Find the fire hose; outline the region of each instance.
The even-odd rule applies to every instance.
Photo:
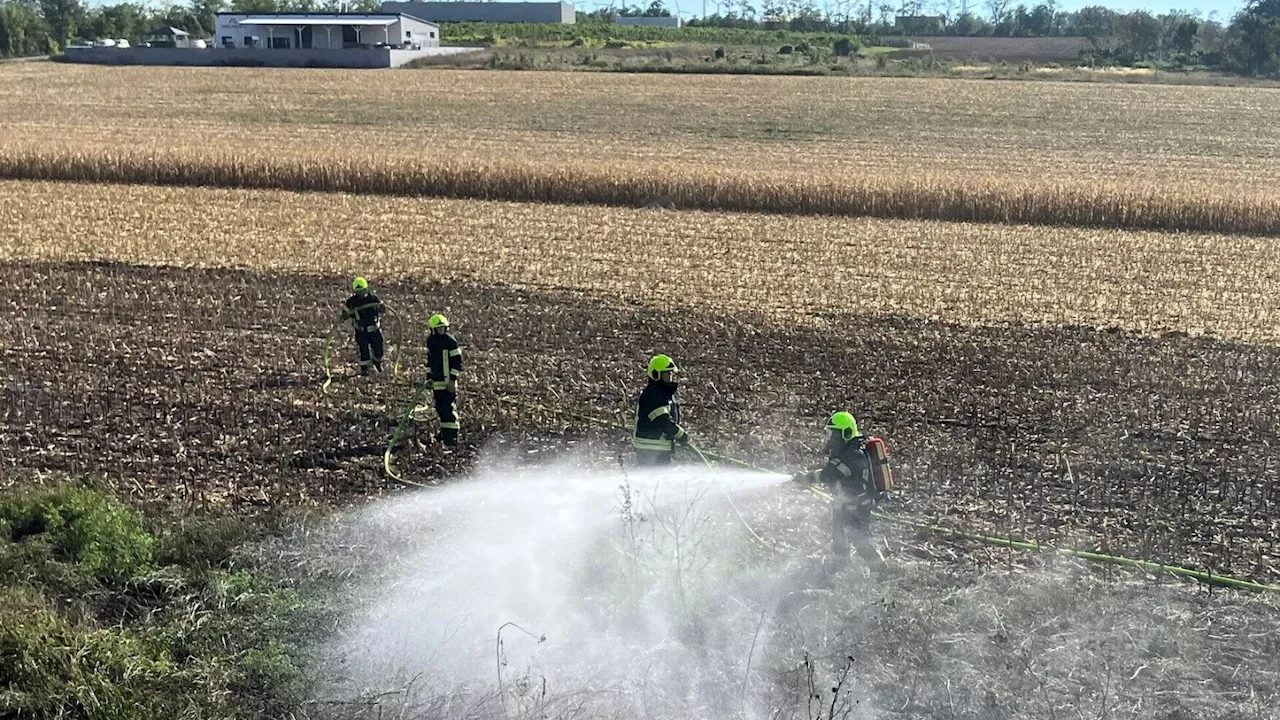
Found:
[[[345,315],[336,319],[327,332],[322,357],[322,365],[325,376],[325,380],[322,386],[322,392],[328,394],[333,378],[331,367],[332,344],[334,335],[339,326],[349,319]],[[388,311],[395,324],[395,340],[392,344],[394,359],[392,370],[393,378],[397,377],[401,362],[403,342],[403,324],[400,314],[392,307],[384,302],[382,306]]]
[[[1032,539],[1025,540],[974,533],[934,525],[917,519],[875,511],[873,515],[878,519],[889,523],[951,538],[968,540],[989,545],[1036,552],[1045,552],[1074,557],[1088,561],[1122,566],[1154,572],[1171,574],[1217,585],[1259,592],[1280,593],[1280,585],[1272,585],[1172,564],[1062,547]],[[596,425],[625,431],[627,427],[615,422],[501,396],[500,402],[586,421]],[[689,447],[707,467],[712,467],[709,459],[762,472],[775,472],[743,460],[699,449],[690,442]],[[812,494],[828,503],[833,501],[832,495],[817,487],[809,487]],[[729,499],[734,511],[755,538],[763,544],[767,544],[747,523]]]

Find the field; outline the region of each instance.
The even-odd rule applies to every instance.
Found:
[[[184,512],[360,506],[401,488],[383,473],[382,452],[418,377],[424,318],[441,310],[453,319],[470,363],[462,395],[464,447],[447,453],[430,441],[432,423],[414,424],[394,464],[407,480],[434,485],[502,458],[536,466],[568,455],[613,468],[630,463],[626,434],[591,421],[627,423],[646,357],[668,351],[681,361],[687,426],[704,447],[787,473],[817,462],[824,417],[849,407],[870,431],[889,438],[903,492],[896,512],[932,524],[1172,563],[1280,584],[1280,477],[1274,409],[1280,401],[1280,166],[1275,93],[1254,89],[831,78],[719,78],[442,71],[367,73],[94,68],[21,64],[0,70],[0,261],[11,279],[0,290],[0,364],[0,475],[102,476],[127,501]],[[886,669],[870,681],[898,716],[988,717],[994,704],[1035,696],[1010,717],[1061,717],[1097,700],[1099,717],[1273,717],[1275,627],[1236,594],[1159,589],[1160,611],[1139,577],[1092,575],[1084,567],[1027,569],[1030,586],[1017,588],[1022,559],[903,530],[884,531],[903,570],[887,586],[922,598],[883,609],[886,624],[865,630],[874,657],[915,665],[910,698]],[[324,338],[352,275],[365,274],[406,319],[404,373],[364,379],[352,375],[350,339],[338,333],[333,391],[321,392]],[[821,553],[822,520],[811,503],[743,503],[747,517],[801,558]],[[955,650],[980,594],[991,637],[1026,631],[1025,651],[1071,658],[1039,672],[977,637],[978,655]],[[823,610],[820,662],[835,669],[855,606],[844,600]],[[1207,631],[1203,655],[1155,648],[1165,627],[1190,634],[1220,612],[1232,618],[1228,633]],[[1090,619],[1096,602],[1133,603],[1143,618],[1124,645],[1118,616]],[[1114,661],[1146,695],[1116,701],[1111,662],[1119,644],[1147,659]],[[1062,611],[1051,602],[1072,587],[1088,587],[1091,600]],[[340,552],[383,552],[339,536]],[[1186,682],[1205,689],[1195,702],[1177,693]],[[810,646],[797,610],[795,648]],[[493,664],[493,634],[485,640],[484,671]],[[654,716],[679,716],[692,708],[678,703]],[[1105,648],[1070,635],[1080,625]],[[964,201],[937,210],[941,192]],[[1047,603],[1046,617],[1019,605]]]
[[[1005,188],[1058,188],[1128,192],[1146,188],[1166,197],[1248,198],[1261,204],[1280,187],[1280,171],[1272,160],[1280,150],[1280,133],[1271,122],[1280,95],[1246,88],[1144,86],[1128,88],[1117,98],[1114,88],[1093,85],[867,78],[682,77],[546,73],[396,72],[359,76],[340,71],[300,74],[282,86],[272,72],[253,70],[109,68],[42,64],[9,66],[0,71],[0,121],[8,131],[0,144],[0,157],[14,157],[42,150],[151,155],[172,166],[189,157],[236,156],[280,163],[303,159],[317,168],[358,162],[376,168],[438,163],[533,167],[549,177],[594,170],[632,183],[652,176],[707,174],[738,186],[810,180],[899,184],[903,178],[950,187],[992,183]]]

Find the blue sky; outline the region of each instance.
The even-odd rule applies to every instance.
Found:
[[[1075,10],[1088,5],[1103,5],[1122,12],[1145,10],[1157,14],[1175,10],[1194,11],[1205,17],[1212,11],[1216,11],[1218,20],[1227,21],[1243,7],[1244,0],[1058,0],[1059,7],[1064,10]],[[616,6],[623,4],[647,5],[649,0],[571,0],[581,10],[590,10],[611,5]],[[665,0],[668,7],[679,10],[679,14],[685,17],[702,14],[703,0]],[[103,0],[87,0],[87,5],[105,5],[120,2],[142,2],[146,4],[161,4],[159,0]],[[970,8],[978,14],[986,15],[985,0],[968,0]],[[1012,0],[1012,5],[1024,4],[1030,7],[1040,0]],[[716,4],[713,0],[705,0],[709,12],[714,12]],[[937,0],[924,0],[926,9],[936,4]],[[872,0],[877,6],[883,0]],[[753,4],[759,7],[759,0],[754,0]],[[820,7],[824,0],[816,0]]]
[[[1173,10],[1192,11],[1204,17],[1215,11],[1217,20],[1226,21],[1243,7],[1244,0],[1058,0],[1058,5],[1061,9],[1071,11],[1090,5],[1102,5],[1120,12],[1139,10],[1160,14]],[[679,12],[681,16],[701,15],[703,0],[665,0],[668,7]],[[624,4],[647,5],[649,0],[593,0],[576,0],[575,5],[581,10],[590,10],[600,7]],[[968,0],[970,9],[978,14],[987,15],[985,0]],[[1012,0],[1012,5],[1024,4],[1029,7],[1034,5],[1040,0]],[[709,13],[714,13],[715,0],[707,0],[706,5]],[[935,4],[937,0],[924,0],[926,9]],[[877,6],[883,0],[872,0]],[[759,0],[755,0],[752,4],[760,6]],[[820,6],[823,0],[816,0]]]

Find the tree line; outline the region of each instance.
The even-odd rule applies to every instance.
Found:
[[[1061,11],[1053,0],[1031,5],[1013,5],[1013,0],[986,0],[985,13],[956,12],[958,0],[938,0],[926,10],[923,0],[904,0],[899,4],[835,0],[820,7],[811,0],[761,0],[758,8],[748,0],[728,0],[717,14],[688,21],[689,26],[838,33],[872,37],[900,34],[1015,37],[1083,37],[1089,41],[1082,61],[1109,64],[1155,63],[1187,68],[1205,68],[1258,76],[1280,76],[1280,0],[1249,0],[1243,10],[1225,22],[1178,11],[1159,15],[1143,11],[1120,13],[1103,6],[1089,6],[1076,11]],[[216,12],[227,10],[247,12],[335,12],[338,0],[187,0],[186,4],[151,5],[128,3],[89,7],[80,0],[0,0],[0,57],[19,57],[55,53],[72,41],[108,38],[139,41],[161,25],[173,25],[202,38],[214,36]],[[653,0],[648,4],[578,14],[583,22],[610,22],[612,14],[666,16],[671,13],[662,0]],[[379,0],[357,0],[346,5],[351,12],[378,11]]]
[[[69,43],[107,38],[137,42],[148,36],[158,27],[170,25],[191,33],[195,37],[212,38],[216,29],[216,13],[229,10],[249,13],[266,12],[338,12],[338,0],[189,0],[185,3],[154,5],[139,3],[122,3],[92,7],[79,0],[0,0],[0,57],[23,57],[57,53]],[[380,6],[379,0],[356,0],[345,3],[350,12],[377,12]]]

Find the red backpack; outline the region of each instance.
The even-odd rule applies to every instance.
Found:
[[[872,478],[878,491],[883,492],[894,490],[895,486],[893,473],[888,461],[887,445],[883,439],[878,437],[870,437],[865,442],[865,451],[870,461]]]

